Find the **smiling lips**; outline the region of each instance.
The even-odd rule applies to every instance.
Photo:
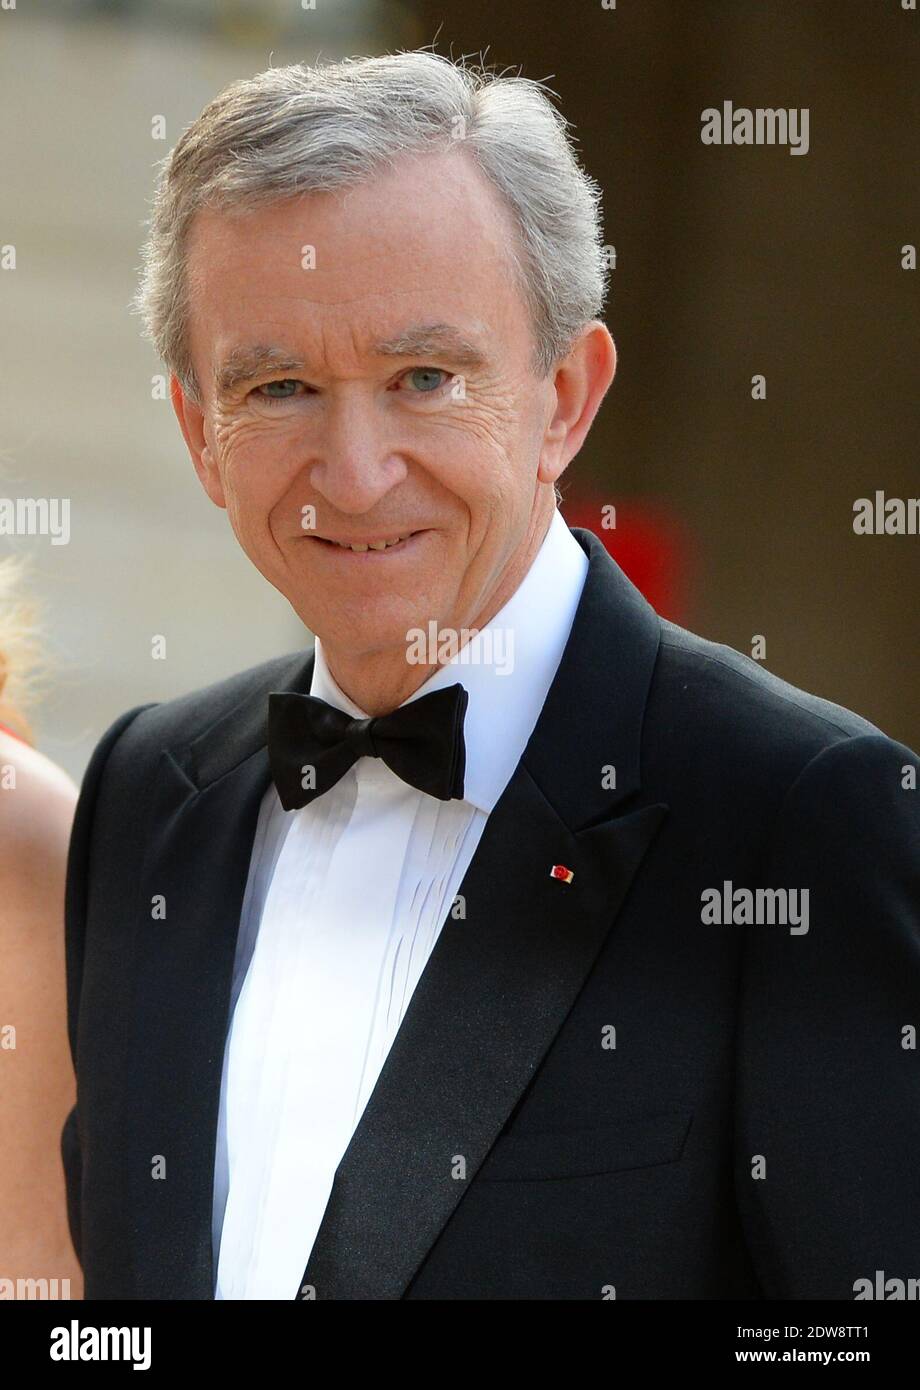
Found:
[[[342,541],[324,537],[314,537],[326,544],[357,553],[364,553],[370,550],[375,551],[383,551],[394,547],[411,538],[417,532],[410,532],[388,538],[361,542]]]

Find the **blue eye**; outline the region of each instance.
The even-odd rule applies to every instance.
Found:
[[[308,393],[304,383],[297,379],[285,378],[268,381],[255,388],[252,394],[258,399],[271,405],[280,404]],[[420,366],[408,370],[400,381],[409,380],[413,390],[419,394],[434,394],[451,383],[454,379],[451,373],[444,369]]]
[[[292,398],[301,383],[295,379],[280,379],[264,383],[256,389],[255,393],[261,399],[272,403]],[[293,388],[289,391],[285,390],[283,394],[263,394],[272,388]]]
[[[418,392],[425,394],[433,392],[445,384],[446,380],[450,380],[450,374],[442,369],[423,367],[417,367],[410,370],[408,374]],[[439,377],[445,380],[430,380]],[[422,384],[427,378],[428,384]],[[422,378],[422,383],[417,379]]]

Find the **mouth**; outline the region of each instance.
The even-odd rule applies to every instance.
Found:
[[[368,555],[388,554],[407,549],[416,538],[422,535],[424,531],[411,531],[404,533],[396,533],[390,536],[355,540],[348,538],[338,539],[316,536],[310,538],[331,552],[339,551],[343,554]]]

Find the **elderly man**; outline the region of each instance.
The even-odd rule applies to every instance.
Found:
[[[212,1299],[575,1298],[848,1298],[878,1269],[906,1278],[920,1270],[920,1105],[910,1033],[920,1020],[916,756],[856,715],[788,686],[747,658],[659,619],[589,531],[569,531],[556,509],[556,482],[582,444],[615,372],[615,347],[602,321],[604,270],[596,187],[578,166],[562,122],[539,85],[419,53],[268,71],[221,92],[180,139],[161,172],[138,303],[171,376],[173,406],[199,479],[252,561],[315,636],[315,645],[180,698],[127,711],[101,739],[83,782],[68,871],[68,987],[78,1098],[62,1136],[72,1230],[90,1298]]]

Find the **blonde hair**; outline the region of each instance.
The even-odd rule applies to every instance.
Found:
[[[37,628],[37,604],[22,597],[22,583],[25,572],[24,562],[16,555],[0,560],[0,722],[7,725],[31,744],[34,740],[33,731],[23,711],[36,697],[39,666],[39,646]]]

